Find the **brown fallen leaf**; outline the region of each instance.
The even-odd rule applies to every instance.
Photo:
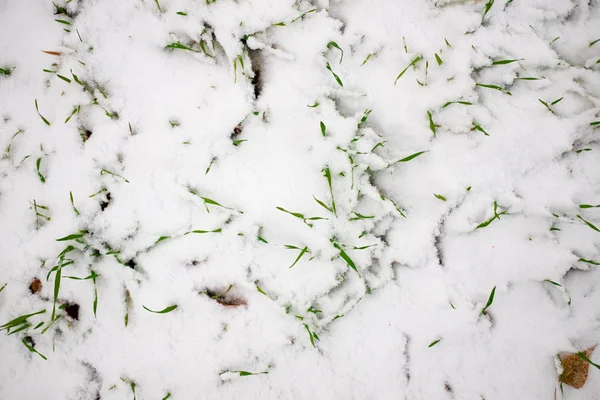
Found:
[[[50,51],[42,50],[43,53],[56,56],[61,56],[62,54],[62,53],[54,51]]]
[[[588,376],[589,367],[589,363],[583,359],[576,353],[569,353],[564,355],[560,356],[561,363],[563,367],[563,372],[559,378],[560,382],[564,383],[578,389],[584,386]],[[583,352],[588,358],[591,357],[593,351],[597,345],[595,345],[590,347]]]
[[[36,294],[37,293],[41,290],[42,286],[42,282],[38,278],[34,278],[30,284],[29,289],[32,294]]]

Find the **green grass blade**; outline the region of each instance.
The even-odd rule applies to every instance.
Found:
[[[341,80],[337,74],[333,71],[329,63],[326,64],[326,69],[328,69],[333,75],[338,84],[342,87],[343,87],[343,84]]]
[[[428,151],[421,151],[410,155],[395,162],[395,163],[406,162],[410,161],[414,159],[427,152]]]
[[[476,83],[476,86],[497,90],[508,95],[512,95],[510,92],[499,86],[490,84],[486,84]]]
[[[343,51],[337,43],[333,41],[330,41],[327,45],[328,48],[333,47],[337,49],[341,52],[341,57],[339,62],[341,65],[343,58],[344,53]]]
[[[323,137],[326,137],[327,135],[326,129],[326,125],[321,121],[320,122],[320,129]]]
[[[333,210],[329,207],[322,201],[318,199],[313,195],[314,200],[320,205],[328,211],[333,213]]]
[[[579,215],[576,216],[582,221],[589,227],[594,230],[598,232],[600,232],[600,228],[599,230],[595,225],[588,221],[584,219]]]
[[[395,86],[398,80],[406,73],[409,68],[417,63],[423,59],[423,57],[421,56],[417,56],[417,57],[413,59],[405,69],[401,71],[394,82],[394,86]]]
[[[332,201],[332,207],[331,207],[335,216],[337,217],[337,211],[333,192],[332,185],[332,181],[331,172],[329,168],[330,167],[325,167],[322,171],[324,174],[328,183],[328,185],[330,189],[330,193]]]
[[[441,340],[442,339],[438,339],[434,341],[428,345],[428,348],[430,348],[434,346],[440,342]]]
[[[430,111],[427,111],[428,116],[429,120],[429,125],[430,129],[432,132],[434,137],[436,137],[436,126],[432,118],[432,115]]]
[[[36,98],[35,100],[35,107],[38,114],[43,121],[46,125],[50,126],[51,124],[39,111],[38,102]]]
[[[58,241],[67,241],[79,239],[84,237],[84,235],[88,232],[84,231],[79,231],[81,232],[73,234],[72,234],[55,240]]]
[[[45,178],[41,173],[40,170],[41,158],[38,158],[36,161],[36,167],[37,173],[39,178],[42,183],[45,183],[46,179]]]
[[[70,190],[70,201],[72,205],[72,208],[76,215],[79,216],[80,214],[80,213],[77,208],[76,208],[74,204],[74,200],[72,192]]]
[[[159,311],[155,311],[150,309],[145,306],[143,306],[144,309],[150,312],[160,314],[165,314],[171,312],[177,308],[179,306],[175,305],[171,305]]]
[[[485,314],[487,309],[492,305],[494,298],[496,287],[495,285],[490,294],[487,302],[485,306],[482,310],[480,314],[480,315],[484,315]]]
[[[582,359],[584,360],[593,366],[599,369],[600,369],[600,365],[597,364],[593,362],[588,358],[586,354],[582,352],[578,352],[577,355],[578,356]]]
[[[501,60],[497,60],[492,62],[492,65],[504,65],[520,61],[524,60],[522,59],[505,59]]]
[[[299,254],[293,263],[289,268],[291,269],[302,257],[304,254],[308,252],[308,248],[305,246],[306,247],[302,248]],[[292,247],[287,247],[290,248]]]
[[[350,267],[356,271],[358,273],[357,267],[353,261],[341,247],[340,245],[334,242],[333,244],[335,248],[339,250],[340,251],[339,255],[345,260],[349,267]]]
[[[32,346],[27,342],[26,338],[22,338],[22,343],[26,346],[29,351],[35,353],[39,355],[42,359],[47,360],[47,357],[40,353]]]

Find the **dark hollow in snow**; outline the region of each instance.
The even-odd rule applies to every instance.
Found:
[[[105,201],[101,201],[100,204],[101,211],[103,211],[109,206],[112,199],[110,192],[107,192]]]
[[[262,75],[262,69],[264,61],[264,57],[262,55],[260,50],[250,50],[249,54],[251,61],[252,70],[254,74],[251,83],[254,89],[254,96],[257,100],[262,91],[264,83]]]
[[[35,348],[35,343],[32,337],[30,336],[25,336],[24,340],[32,347]]]
[[[74,303],[67,303],[66,307],[64,309],[68,316],[75,320],[79,320],[79,311],[80,307],[78,304]]]
[[[84,127],[79,127],[80,134],[83,142],[85,142],[91,137],[92,133],[92,131]]]

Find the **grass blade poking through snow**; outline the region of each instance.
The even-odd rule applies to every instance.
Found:
[[[488,0],[488,1],[485,5],[484,14],[483,12],[482,18],[482,22],[487,14],[491,9],[493,5],[495,0]]]
[[[358,273],[357,267],[353,261],[342,248],[341,246],[332,239],[331,240],[331,241],[334,247],[339,250],[340,254],[339,252],[340,257],[346,261],[347,265],[353,269]]]
[[[193,230],[185,233],[184,235],[187,235],[191,233],[197,234],[214,233],[218,233],[222,232],[222,228],[216,228],[218,229],[210,230]]]
[[[489,225],[496,219],[500,219],[501,214],[502,215],[507,214],[507,212],[503,211],[497,214],[497,210],[498,206],[496,201],[494,201],[493,217],[479,224],[475,229],[483,228],[488,226]]]
[[[492,62],[492,65],[503,65],[512,63],[524,60],[522,59],[505,59],[503,60],[497,60]]]
[[[600,365],[597,364],[593,362],[588,358],[586,354],[582,352],[578,352],[577,355],[579,357],[593,366],[599,369],[600,369]]]
[[[332,41],[330,41],[327,45],[328,48],[333,47],[337,49],[341,52],[341,57],[339,62],[341,65],[341,63],[343,59],[343,51],[336,42]]]
[[[408,156],[393,163],[393,164],[398,163],[411,161],[412,160],[427,152],[428,151],[422,151],[415,153]]]
[[[150,309],[145,306],[143,306],[144,309],[150,312],[160,314],[165,314],[171,312],[177,308],[179,306],[175,305],[171,305],[159,311],[155,311]]]
[[[343,87],[343,84],[341,80],[337,74],[333,71],[329,63],[328,64],[327,62],[326,67],[333,75],[338,84],[342,87]]]
[[[68,123],[71,118],[80,111],[80,106],[78,105],[79,106],[75,106],[71,114],[65,119],[64,123]]]
[[[37,99],[35,99],[35,107],[38,114],[43,121],[46,125],[50,126],[51,124],[40,112],[39,110],[38,103]]]
[[[428,348],[430,348],[434,346],[440,342],[441,340],[442,339],[438,339],[434,341],[428,345]]]
[[[476,83],[476,87],[477,86],[485,88],[497,90],[508,95],[512,95],[510,92],[503,88],[499,86],[490,84],[486,84]]]
[[[36,315],[42,314],[46,312],[46,310],[40,310],[40,311],[33,313],[20,316],[0,326],[0,331],[5,330],[8,332],[12,329],[17,328],[23,325],[27,325],[31,326],[31,324],[29,324],[28,319],[29,318]]]
[[[79,216],[80,214],[80,213],[77,208],[76,208],[74,204],[74,200],[72,192],[70,192],[70,201],[72,205],[72,208],[76,215]]]
[[[401,71],[394,82],[394,86],[395,86],[397,82],[407,71],[410,67],[416,64],[424,58],[421,56],[417,56],[417,57],[413,59],[410,63],[405,69]]]
[[[233,373],[239,373],[239,376],[250,376],[257,375],[266,374],[270,373],[268,371],[256,372],[255,373],[246,371],[230,371]]]
[[[322,201],[318,199],[313,195],[314,200],[320,205],[328,211],[333,213],[333,210],[329,207]]]
[[[326,126],[321,120],[320,123],[320,129],[323,137],[326,137],[327,135]]]
[[[331,171],[330,171],[329,167],[325,167],[322,171],[327,180],[330,191],[330,192],[332,204],[331,210],[332,209],[335,216],[337,217],[337,211],[333,192],[332,185]]]
[[[480,314],[480,315],[484,315],[486,314],[486,310],[492,305],[494,298],[496,287],[495,285],[490,294],[487,302],[485,306],[482,310]]]
[[[296,264],[302,257],[305,253],[310,252],[310,250],[308,250],[308,247],[300,248],[296,246],[290,245],[286,245],[284,246],[288,249],[300,250],[300,252],[299,254],[293,263],[289,268],[291,269],[292,267],[296,265]]]
[[[47,358],[42,354],[37,351],[28,341],[28,337],[24,337],[22,340],[22,342],[27,348],[30,352],[38,354],[42,359],[47,360]]]
[[[45,178],[41,173],[40,170],[41,158],[38,158],[36,161],[36,167],[37,173],[39,178],[42,183],[45,183],[46,179]]]
[[[465,101],[451,101],[446,103],[441,107],[444,108],[445,108],[452,104],[472,105],[473,105],[473,103]]]
[[[436,126],[432,118],[432,115],[430,111],[427,111],[428,116],[429,120],[429,125],[434,137],[436,137]]]
[[[313,347],[316,347],[315,343],[315,339],[318,340],[319,340],[318,336],[310,330],[310,329],[307,324],[303,324],[309,335],[309,339]]]
[[[600,232],[600,228],[599,230],[595,225],[588,221],[584,219],[579,215],[577,215],[577,219],[578,218],[583,222],[589,227],[594,230],[598,232]]]
[[[580,203],[579,208],[583,209],[592,208],[600,208],[600,204],[596,205],[585,204],[581,204]]]
[[[126,178],[122,176],[105,169],[102,169],[100,173],[102,175],[106,175],[106,174],[110,175],[114,177],[123,179],[126,183],[130,183]]]
[[[490,136],[482,127],[474,122],[473,123],[473,128],[472,126],[471,130],[476,130],[481,132],[484,133],[485,136]]]

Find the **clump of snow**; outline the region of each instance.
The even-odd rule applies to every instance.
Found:
[[[551,398],[560,395],[558,352],[577,352],[600,341],[600,271],[600,145],[600,5],[562,0],[468,2],[407,0],[398,1],[182,0],[36,2],[24,0],[0,3],[0,276],[0,323],[10,335],[0,340],[0,398],[111,399],[275,398],[310,399],[356,398],[459,399]],[[600,371],[593,368],[583,389],[564,388],[564,398],[590,399],[600,386]]]

